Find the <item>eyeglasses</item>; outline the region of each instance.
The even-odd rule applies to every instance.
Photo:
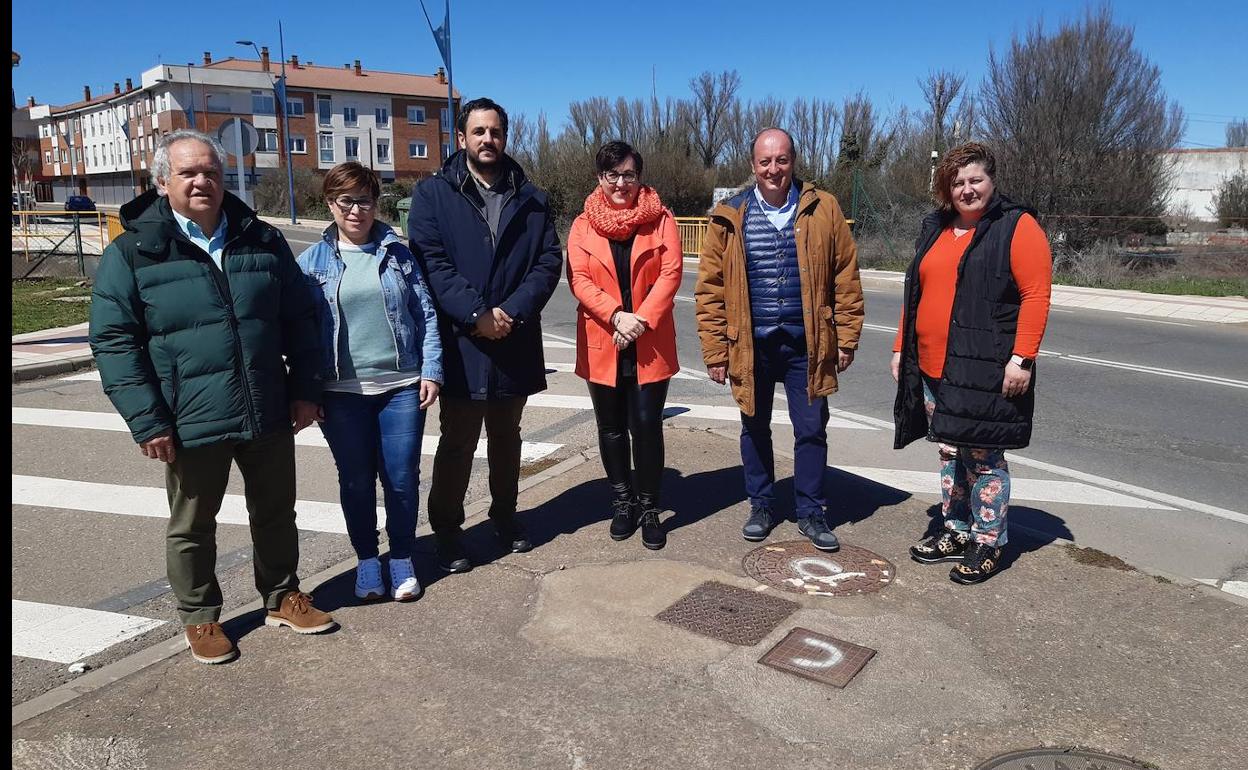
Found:
[[[361,212],[371,212],[377,202],[372,199],[366,198],[354,198],[343,196],[334,200],[335,205],[344,213],[349,213],[353,207],[358,206]]]
[[[639,180],[639,175],[634,172],[626,172],[620,173],[613,171],[606,171],[601,174],[602,178],[608,183],[613,184],[620,182],[626,185],[636,184]]]

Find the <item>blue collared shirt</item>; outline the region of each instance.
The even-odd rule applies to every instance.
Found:
[[[224,210],[221,213],[219,224],[211,237],[206,236],[198,224],[181,215],[177,211],[173,211],[175,218],[184,234],[194,243],[206,252],[212,259],[219,269],[223,271],[222,258],[226,238],[227,220]]]
[[[775,207],[769,204],[763,197],[757,186],[753,190],[762,211],[777,231],[783,231],[795,213],[799,195],[796,185],[791,182],[786,202],[781,207]]]

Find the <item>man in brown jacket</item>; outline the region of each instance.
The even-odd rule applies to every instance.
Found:
[[[751,512],[742,532],[746,541],[763,541],[777,522],[773,512],[774,460],[770,426],[775,384],[784,385],[795,442],[795,508],[800,530],[819,550],[836,551],[840,545],[825,520],[824,476],[827,460],[828,395],[837,391],[837,375],[852,363],[864,320],[864,300],[856,261],[856,247],[835,196],[792,178],[796,150],[789,134],[779,128],[762,130],[752,145],[752,164],[757,184],[722,203],[713,210],[703,244],[696,291],[696,313],[704,360],[711,379],[721,384],[728,380],[742,415],[741,454]]]

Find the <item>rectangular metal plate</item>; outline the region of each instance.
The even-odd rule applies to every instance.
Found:
[[[843,689],[860,671],[875,654],[875,650],[799,627],[794,627],[784,639],[760,658],[759,662],[770,667],[824,684]]]
[[[788,600],[708,580],[684,597],[657,615],[658,619],[699,634],[730,643],[745,646],[756,645],[801,605]]]

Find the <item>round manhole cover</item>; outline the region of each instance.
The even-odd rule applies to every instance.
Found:
[[[1146,770],[1151,766],[1133,760],[1095,752],[1066,749],[1032,749],[1002,755],[989,760],[977,766],[974,770]]]
[[[878,591],[895,578],[895,566],[877,554],[859,547],[844,545],[836,553],[826,553],[815,549],[811,543],[803,540],[768,544],[747,553],[742,562],[746,574],[762,583],[790,592],[814,595],[844,596]]]

